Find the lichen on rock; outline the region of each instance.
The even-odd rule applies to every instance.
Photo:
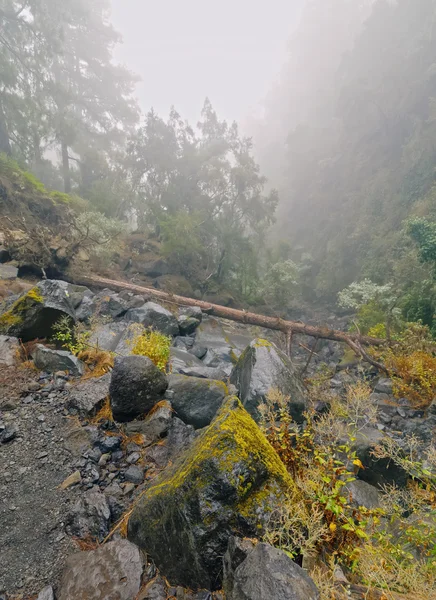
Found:
[[[220,585],[222,557],[226,549],[228,537],[236,532],[249,536],[258,535],[271,512],[284,493],[292,493],[294,485],[283,464],[254,421],[235,396],[226,400],[209,427],[200,434],[191,447],[180,459],[167,469],[145,494],[135,508],[129,522],[129,539],[148,552],[158,566],[173,584],[212,589]]]

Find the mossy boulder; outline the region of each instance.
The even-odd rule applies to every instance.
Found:
[[[174,463],[165,470],[137,504],[129,520],[128,538],[147,552],[171,583],[193,588],[217,589],[221,585],[222,561],[230,536],[236,533],[250,537],[259,535],[266,521],[285,493],[290,493],[295,487],[283,464],[258,427],[237,398],[231,396],[225,402],[210,425],[196,439],[190,448]]]
[[[193,425],[194,429],[200,429],[209,425],[228,393],[227,386],[221,381],[191,377],[180,375],[173,375],[169,377],[169,388],[167,394],[171,401],[172,407],[179,418],[187,424]]]
[[[290,398],[289,408],[293,419],[297,422],[303,422],[303,414],[306,409],[306,403],[302,383],[290,358],[269,341],[258,338],[250,343],[240,357],[231,374],[230,380],[238,390],[240,398],[245,408],[256,420],[259,416],[258,406],[265,401],[266,396],[271,389],[275,388]]]
[[[46,338],[51,336],[54,323],[62,316],[66,315],[74,319],[75,313],[68,290],[68,284],[62,281],[50,280],[44,280],[19,298],[0,315],[0,333],[11,335],[26,341],[38,338]]]

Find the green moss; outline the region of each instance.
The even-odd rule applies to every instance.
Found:
[[[162,494],[171,493],[181,488],[189,476],[190,483],[200,490],[210,484],[206,474],[205,464],[211,460],[215,462],[220,472],[228,474],[229,483],[237,489],[237,504],[242,508],[246,507],[247,495],[251,495],[251,483],[243,484],[247,479],[246,468],[252,469],[253,474],[263,471],[268,474],[268,479],[276,483],[276,486],[287,490],[294,485],[284,465],[255,422],[236,397],[232,397],[225,402],[212,423],[197,439],[191,449],[181,461],[175,464],[171,475],[165,477],[163,481],[149,489],[147,493],[148,498]],[[244,477],[239,479],[237,465],[244,463]],[[253,506],[260,497],[255,494],[248,504]],[[262,486],[260,493],[269,496],[270,491]]]
[[[0,330],[7,332],[22,323],[25,312],[37,304],[43,302],[43,298],[39,291],[38,287],[34,287],[16,301],[11,307],[11,308],[0,316]]]
[[[230,358],[233,364],[237,364],[238,360],[238,358],[235,352],[233,348],[230,352]]]
[[[273,346],[273,344],[267,340],[261,338],[257,338],[254,344],[254,347],[258,348],[263,347],[267,347],[269,348]]]
[[[49,195],[51,199],[52,199],[57,203],[66,204],[70,204],[72,199],[71,200],[71,196],[65,193],[58,191],[52,191]]]

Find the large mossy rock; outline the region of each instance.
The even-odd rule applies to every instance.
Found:
[[[238,390],[240,399],[248,412],[256,419],[259,417],[258,406],[265,401],[266,396],[271,389],[275,388],[290,398],[289,406],[291,415],[296,422],[302,422],[306,405],[302,383],[291,360],[271,342],[261,339],[256,339],[249,344],[240,357],[231,374],[230,380]]]
[[[180,375],[172,375],[169,379],[169,390],[171,403],[176,415],[187,424],[193,425],[194,429],[199,429],[209,425],[228,393],[227,386],[221,381],[191,377]]]
[[[220,586],[222,574],[222,558],[226,550],[229,537],[237,532],[246,536],[258,535],[270,514],[286,493],[294,489],[294,485],[283,464],[254,421],[235,396],[226,400],[209,427],[198,436],[188,450],[173,464],[164,471],[135,507],[129,521],[128,538],[148,553],[171,583],[193,588],[215,589]]]
[[[66,315],[74,319],[75,313],[68,290],[70,285],[65,282],[53,280],[44,280],[19,298],[0,315],[0,333],[14,336],[26,341],[38,338],[45,338],[50,337],[54,323],[61,317]]]

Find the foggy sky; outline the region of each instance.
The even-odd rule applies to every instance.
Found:
[[[160,115],[167,115],[171,104],[193,124],[197,122],[204,99],[207,95],[222,118],[240,121],[259,110],[259,104],[270,88],[284,61],[288,39],[297,22],[300,6],[304,0],[112,0],[112,19],[114,26],[123,36],[123,44],[116,50],[116,59],[143,78],[136,89],[143,111],[153,107]]]

